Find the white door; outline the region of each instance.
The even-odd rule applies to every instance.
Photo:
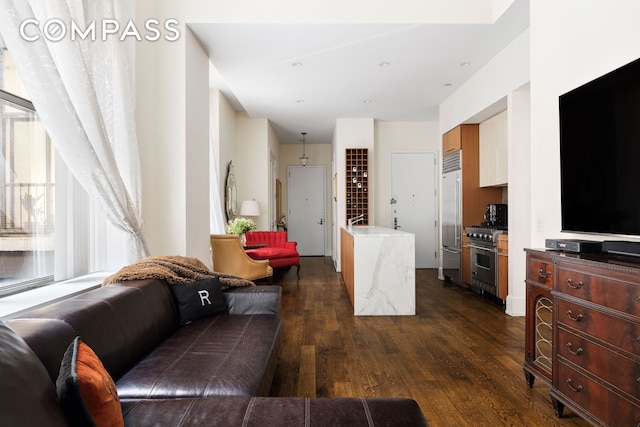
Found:
[[[324,166],[288,166],[287,198],[288,206],[288,237],[290,241],[296,241],[298,251],[301,256],[325,256],[325,234],[326,220],[325,215],[326,209],[325,204],[326,174]]]
[[[391,153],[391,227],[415,234],[416,253],[416,268],[437,268],[437,205],[436,182],[436,162],[435,153],[423,152],[412,153]]]

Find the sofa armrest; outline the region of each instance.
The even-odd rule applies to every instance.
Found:
[[[266,286],[258,286],[234,288],[225,291],[224,296],[229,310],[229,314],[279,314],[281,305],[281,287],[276,285],[268,285]]]
[[[288,241],[286,242],[285,242],[284,246],[286,249],[295,250],[297,251],[297,242]]]

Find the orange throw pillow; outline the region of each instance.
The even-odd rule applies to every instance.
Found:
[[[76,337],[65,353],[57,381],[57,391],[62,406],[69,421],[72,426],[83,426],[94,425],[99,427],[116,426],[124,426],[122,411],[115,384],[111,377],[93,350],[78,337]]]

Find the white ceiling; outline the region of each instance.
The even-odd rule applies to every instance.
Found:
[[[211,86],[220,89],[238,111],[246,111],[251,118],[268,118],[281,143],[299,143],[301,132],[307,132],[307,143],[330,143],[337,118],[372,118],[382,121],[437,121],[439,104],[529,26],[529,0],[516,0],[494,24],[252,24],[206,23],[189,25],[211,59]]]

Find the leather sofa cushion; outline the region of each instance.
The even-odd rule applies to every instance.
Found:
[[[237,316],[233,315],[219,315],[195,321],[177,331],[116,382],[120,398],[155,398],[214,396],[228,395],[245,396],[267,396],[275,371],[282,338],[283,322],[281,316],[266,314]]]
[[[62,320],[54,319],[13,319],[6,322],[8,325],[20,335],[35,353],[46,368],[52,383],[55,383],[58,376],[62,360],[66,350],[71,343],[78,334],[71,326]]]
[[[241,425],[249,427],[294,426],[310,425],[316,427],[351,426],[404,426],[429,427],[416,401],[410,399],[396,398],[324,398],[310,399],[306,398],[258,397],[217,397],[215,398],[183,399],[157,399],[137,401],[122,399],[123,414],[127,425],[141,425],[222,426]]]
[[[0,413],[0,426],[66,426],[67,422],[59,405],[54,386],[50,379],[46,369],[24,340],[4,322],[0,321],[0,376],[1,380],[0,395],[1,408]]]
[[[225,300],[230,314],[242,315],[251,314],[272,314],[277,315],[280,313],[281,305],[282,287],[275,285],[263,285],[261,286],[236,288],[224,292]]]

